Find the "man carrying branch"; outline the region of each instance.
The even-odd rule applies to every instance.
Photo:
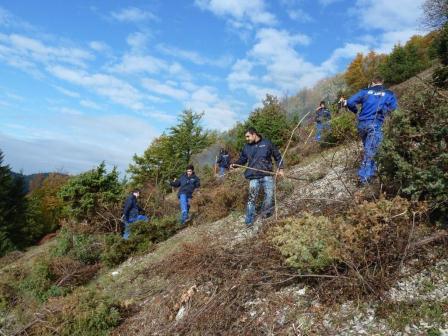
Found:
[[[263,139],[256,129],[251,127],[246,130],[245,137],[247,143],[244,147],[239,158],[235,163],[231,164],[232,169],[247,163],[246,170],[244,174],[249,181],[249,195],[248,197],[245,224],[250,228],[254,224],[256,201],[260,188],[263,187],[265,196],[263,204],[262,213],[264,218],[268,218],[272,215],[273,205],[273,195],[274,189],[273,168],[272,157],[274,157],[278,169],[277,174],[283,177],[283,160],[278,148],[267,139]]]

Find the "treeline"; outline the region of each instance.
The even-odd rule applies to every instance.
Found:
[[[62,200],[58,197],[58,193],[61,187],[67,182],[68,176],[60,174],[36,175],[37,179],[29,182],[25,177],[20,174],[13,173],[8,165],[3,165],[4,157],[0,150],[0,256],[10,251],[17,249],[21,249],[34,244],[47,234],[55,231],[59,226],[59,222],[62,211]]]

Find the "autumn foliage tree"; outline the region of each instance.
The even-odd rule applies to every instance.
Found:
[[[355,58],[348,67],[346,73],[345,71],[344,77],[349,89],[349,93],[353,93],[369,85],[375,75],[379,73],[379,69],[384,62],[386,56],[382,54],[378,54],[371,50],[367,55],[363,55],[362,53],[358,53]]]
[[[30,243],[34,243],[45,235],[54,231],[59,227],[59,222],[61,218],[62,214],[63,203],[60,197],[58,197],[58,193],[68,180],[68,176],[60,174],[50,174],[46,177],[45,177],[38,187],[32,188],[32,190],[27,197],[27,224],[24,231],[26,237]]]

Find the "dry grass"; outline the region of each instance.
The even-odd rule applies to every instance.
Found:
[[[289,284],[292,275],[282,263],[282,259],[276,249],[269,245],[264,237],[258,237],[236,245],[231,249],[221,246],[214,246],[211,239],[202,239],[197,243],[184,244],[181,251],[147,269],[146,275],[156,274],[167,279],[171,285],[159,294],[154,296],[138,316],[124,324],[115,331],[114,335],[152,334],[169,335],[177,334],[218,335],[264,335],[270,327],[278,332],[283,326],[276,321],[275,313],[264,316],[252,316],[250,312],[251,308],[249,303],[257,299],[261,291],[264,297]],[[270,310],[281,309],[293,303],[278,299],[268,304]],[[144,326],[144,331],[138,329],[135,325]]]

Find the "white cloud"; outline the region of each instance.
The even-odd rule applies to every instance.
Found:
[[[111,67],[111,71],[123,74],[132,74],[147,73],[151,74],[160,72],[162,69],[166,70],[170,67],[165,61],[149,55],[125,54],[122,59],[120,63],[115,65]]]
[[[238,60],[232,67],[232,71],[227,78],[230,90],[242,89],[249,95],[260,101],[268,93],[279,96],[294,93],[303,88],[312,86],[321,79],[338,72],[342,60],[353,58],[357,52],[367,52],[369,47],[359,44],[347,44],[343,47],[336,49],[328,59],[321,64],[313,64],[307,60],[295,49],[302,44],[308,42],[306,36],[289,34],[291,33],[270,28],[261,30],[256,34],[257,41],[248,52],[246,58]]]
[[[327,6],[337,2],[343,1],[341,0],[319,0],[319,3],[323,6]]]
[[[232,68],[232,72],[228,75],[227,79],[233,88],[237,88],[239,83],[245,83],[254,81],[257,78],[251,74],[251,72],[254,66],[253,63],[246,59],[242,59],[236,61]]]
[[[298,8],[296,9],[291,9],[287,11],[288,15],[291,19],[301,23],[306,23],[314,21],[312,17],[307,13],[303,10]]]
[[[68,90],[59,86],[54,86],[57,90],[67,96],[74,98],[79,98],[80,96],[80,94],[74,91],[70,90]]]
[[[172,76],[174,76],[178,79],[187,80],[192,80],[192,75],[180,64],[176,62],[175,62],[171,64],[168,69],[168,73]]]
[[[381,34],[369,35],[370,42],[372,46],[376,51],[385,53],[390,52],[395,44],[400,43],[404,43],[413,35],[423,33],[416,28],[423,13],[422,6],[425,0],[397,0],[393,1],[387,0],[357,0],[354,9],[350,12],[359,19],[360,28],[371,32],[374,29],[384,32]]]
[[[191,98],[186,104],[186,108],[190,108],[197,112],[204,112],[204,121],[207,127],[219,130],[224,130],[228,129],[234,125],[238,119],[237,114],[230,104],[219,98],[214,88],[207,86],[201,87],[192,93]]]
[[[195,0],[195,4],[200,8],[204,10],[208,10],[218,16],[228,16],[237,22],[248,21],[254,24],[260,24],[271,25],[276,24],[277,21],[274,15],[265,10],[265,2],[262,0],[247,0],[243,1],[237,0]]]
[[[195,64],[200,65],[211,65],[215,66],[224,67],[228,66],[232,61],[232,57],[228,55],[226,56],[222,56],[218,58],[208,58],[201,55],[195,51],[186,50],[179,48],[162,44],[159,44],[157,47],[159,51],[163,52],[164,54],[168,55],[187,60]]]
[[[140,32],[135,32],[129,35],[126,40],[128,44],[134,52],[140,53],[144,51],[145,51],[149,38],[150,37],[148,33],[142,32],[138,31]]]
[[[121,80],[113,76],[99,73],[94,74],[90,74],[82,70],[76,70],[56,65],[58,66],[50,66],[46,69],[56,77],[61,79],[93,90],[97,93],[108,98],[112,101],[132,109],[142,109],[143,107],[141,94],[138,90],[128,83]]]
[[[257,41],[248,54],[255,64],[263,66],[266,70],[261,79],[270,86],[275,85],[278,89],[288,91],[296,89],[302,85],[306,85],[309,83],[304,83],[302,76],[310,72],[316,72],[316,67],[304,60],[296,50],[296,46],[307,44],[311,41],[306,35],[300,34],[291,34],[285,31],[269,28],[258,31],[256,36]]]
[[[93,55],[86,50],[79,48],[67,46],[52,46],[44,44],[42,41],[19,34],[11,34],[9,35],[0,33],[0,60],[9,65],[18,68],[23,71],[29,73],[37,78],[44,78],[44,74],[42,71],[42,65],[57,63],[75,65],[82,67],[86,67],[87,61],[93,59]]]
[[[100,41],[92,41],[89,43],[89,47],[93,50],[98,52],[102,52],[107,51],[111,48],[105,43]]]
[[[32,25],[25,21],[15,16],[10,12],[4,8],[0,6],[0,26],[9,27],[7,28],[12,27],[19,28],[23,30],[33,30],[35,29]]]
[[[355,8],[356,14],[360,20],[360,24],[366,29],[370,29],[374,28],[389,31],[393,31],[400,30],[404,28],[415,28],[418,21],[422,14],[422,5],[425,0],[396,0],[392,1],[388,0],[357,0]]]
[[[84,100],[84,99],[80,101],[80,105],[84,107],[89,109],[102,110],[102,107],[98,104],[90,100]]]
[[[75,109],[67,107],[58,107],[60,108],[55,108],[53,109],[63,114],[75,116],[80,116],[84,114],[82,111]]]
[[[51,47],[44,45],[41,41],[18,34],[11,34],[9,37],[9,42],[12,48],[20,54],[29,56],[34,59],[42,62],[53,61],[63,62],[78,65],[84,65],[86,60],[91,60],[94,56],[87,51],[79,48],[65,47]]]
[[[123,115],[95,116],[86,114],[72,113],[66,108],[64,113],[52,119],[53,126],[57,127],[60,131],[51,132],[41,129],[26,127],[25,132],[37,135],[32,138],[24,138],[7,134],[0,132],[0,141],[7,161],[16,172],[23,169],[26,174],[38,172],[57,171],[63,170],[72,173],[78,173],[95,167],[104,159],[109,166],[117,165],[121,173],[125,171],[132,159],[134,153],[142,153],[153,139],[158,135],[157,131],[142,118]],[[62,125],[70,125],[70,128],[62,127]]]
[[[113,12],[111,13],[111,17],[116,20],[122,22],[140,22],[148,20],[157,20],[157,18],[154,14],[149,11],[142,10],[138,8],[134,7],[130,7],[128,8],[124,8],[117,12]]]
[[[153,79],[152,79],[147,78],[142,80],[142,86],[146,88],[147,90],[176,99],[177,100],[185,100],[189,96],[188,92],[184,90],[165,83],[161,83]]]
[[[339,61],[346,59],[351,59],[355,57],[359,53],[365,53],[369,52],[369,47],[363,44],[359,44],[347,43],[341,48],[334,50],[331,56],[322,64],[322,68],[331,73],[336,73],[339,68]]]

